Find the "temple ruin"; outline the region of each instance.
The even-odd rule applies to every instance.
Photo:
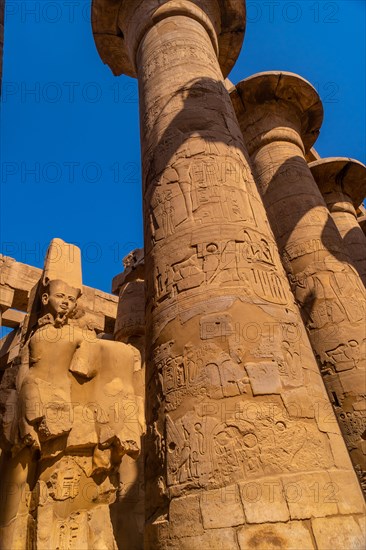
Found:
[[[50,243],[43,270],[0,256],[1,321],[13,331],[0,341],[0,473],[2,481],[0,508],[0,550],[156,550],[330,550],[365,548],[366,418],[366,247],[365,224],[366,167],[354,158],[320,158],[314,147],[323,119],[323,107],[316,89],[299,75],[276,71],[259,73],[234,84],[227,79],[241,50],[246,22],[245,0],[92,0],[92,30],[101,60],[115,73],[138,78],[139,87],[144,234],[144,250],[135,249],[123,259],[124,270],[112,278],[112,295],[83,285],[80,249],[57,238]]]

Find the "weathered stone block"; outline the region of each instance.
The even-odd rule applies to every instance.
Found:
[[[311,473],[290,475],[282,477],[285,496],[289,509],[291,519],[304,519],[314,517],[321,517],[338,513],[338,508],[337,506],[338,498],[333,491],[333,486],[330,477],[324,472],[319,473],[313,472]]]
[[[244,524],[244,514],[238,488],[235,484],[218,490],[210,491],[202,495],[200,501],[203,520],[204,529],[229,527]]]
[[[245,513],[245,517],[248,523],[283,522],[290,520],[289,512],[283,492],[283,487],[281,481],[278,477],[272,477],[257,481],[240,484],[240,491]]]
[[[331,433],[339,434],[339,426],[336,418],[331,404],[329,400],[320,399],[315,402],[315,417],[320,431]]]
[[[271,524],[266,524],[255,526],[244,527],[239,531],[238,536],[240,550],[312,550],[315,548],[312,541],[310,533],[306,526],[300,520],[295,522]]]
[[[0,288],[0,303],[1,309],[4,309],[12,307],[14,295],[14,290],[8,287],[2,285]]]
[[[349,471],[329,471],[331,480],[333,485],[330,489],[334,497],[337,501],[338,509],[341,514],[350,514],[365,513],[365,502],[359,484],[355,478],[350,479]]]
[[[260,362],[262,363],[250,363],[246,364],[246,368],[250,381],[253,393],[253,395],[277,394],[281,393],[281,389],[282,387],[277,364]]]
[[[213,530],[206,531],[202,537],[187,537],[179,540],[179,545],[176,549],[183,550],[223,550],[237,550],[238,548],[234,529],[211,529]]]
[[[328,437],[330,442],[332,454],[333,454],[335,466],[339,468],[347,469],[349,470],[351,466],[351,461],[348,453],[344,445],[344,441],[341,435],[339,434],[328,433]]]
[[[304,418],[314,418],[314,408],[313,403],[310,397],[309,392],[307,387],[299,387],[283,392],[282,398],[284,402],[285,406],[290,417],[297,418],[295,417]]]
[[[365,548],[365,540],[358,524],[353,517],[334,517],[330,518],[320,518],[312,520],[312,528],[317,544],[318,550],[346,550],[360,550]]]
[[[180,538],[188,534],[193,535],[202,535],[204,531],[201,519],[199,497],[198,495],[176,498],[171,501],[169,509],[169,517],[172,528],[172,536]]]

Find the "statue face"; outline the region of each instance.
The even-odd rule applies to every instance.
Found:
[[[50,312],[56,320],[65,322],[67,319],[75,309],[79,293],[78,289],[72,287],[61,281],[51,281],[49,284],[49,293],[45,292],[42,296],[42,303],[49,314]]]

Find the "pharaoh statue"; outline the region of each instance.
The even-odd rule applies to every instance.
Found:
[[[140,360],[138,351],[130,345],[97,336],[93,329],[84,321],[78,302],[82,289],[80,249],[54,238],[48,250],[42,277],[35,290],[23,334],[19,366],[12,387],[7,387],[1,420],[1,443],[2,451],[1,476],[4,481],[0,515],[1,549],[64,550],[117,549],[110,516],[110,507],[120,486],[119,469],[124,454],[136,459],[140,450],[140,438],[143,425],[141,400],[134,392],[133,377]]]

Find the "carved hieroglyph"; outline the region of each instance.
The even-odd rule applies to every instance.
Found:
[[[365,286],[366,286],[366,237],[357,220],[357,210],[366,196],[366,166],[360,162],[349,158],[326,158],[310,163],[309,167],[327,205],[333,219],[343,239],[343,244],[349,255]]]
[[[260,548],[263,541],[280,541],[283,548],[290,548],[293,537],[298,547],[321,548],[320,534],[310,535],[311,518],[321,517],[327,527],[327,516],[344,515],[352,526],[351,541],[356,548],[363,546],[358,520],[363,508],[362,496],[289,285],[249,165],[242,137],[223,79],[234,62],[238,49],[226,47],[222,39],[228,32],[235,41],[244,29],[244,3],[240,0],[120,1],[98,0],[94,2],[94,33],[102,58],[117,72],[136,73],[139,81],[145,237],[146,309],[146,395],[147,443],[145,467],[147,518],[144,548],[224,548],[237,549]],[[346,530],[340,530],[339,543],[346,547],[349,540]],[[351,489],[355,495],[349,506],[342,501]],[[108,32],[113,35],[115,48],[106,47]],[[320,499],[311,494],[314,482],[321,492]],[[241,528],[245,523],[253,524],[251,533]],[[261,535],[257,523],[264,523]]]
[[[255,75],[239,83],[231,95],[251,158],[258,186],[266,206],[268,217],[282,255],[282,260],[290,280],[295,297],[300,306],[305,324],[344,437],[353,462],[362,483],[366,484],[365,473],[366,442],[365,438],[366,350],[366,329],[365,325],[366,299],[365,289],[342,243],[342,239],[308,166],[303,153],[310,148],[318,134],[322,119],[322,106],[318,95],[313,87],[299,76],[289,73],[272,72]]]
[[[135,458],[139,453],[142,423],[140,399],[134,393],[133,376],[139,357],[137,350],[126,344],[96,338],[95,332],[82,322],[82,312],[76,308],[82,286],[79,248],[54,238],[49,247],[42,278],[35,293],[27,325],[24,331],[20,365],[13,386],[9,385],[2,393],[1,444],[3,450],[1,467],[2,489],[1,514],[1,548],[15,550],[29,548],[44,550],[55,548],[62,550],[98,548],[112,549],[116,547],[110,516],[109,506],[114,500],[119,483],[118,470],[122,457],[126,454]]]

